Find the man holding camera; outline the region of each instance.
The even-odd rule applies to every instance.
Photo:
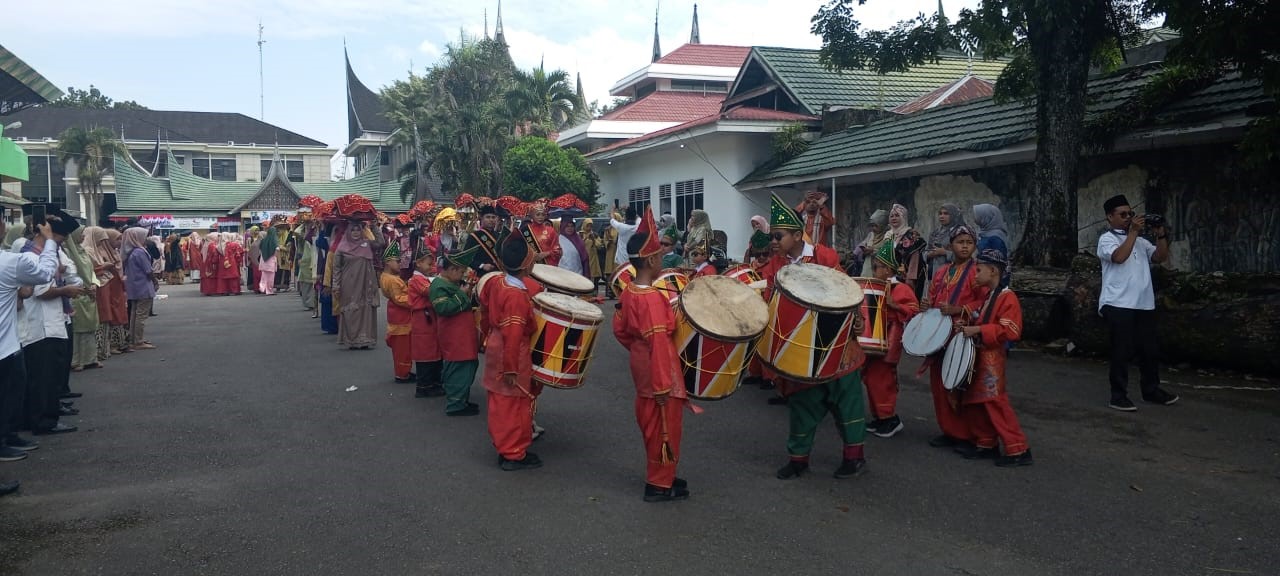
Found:
[[[1104,201],[1104,207],[1109,228],[1099,239],[1097,253],[1102,265],[1102,287],[1099,299],[1099,312],[1109,324],[1111,343],[1110,374],[1111,395],[1110,408],[1131,413],[1138,409],[1128,397],[1128,364],[1136,353],[1141,376],[1140,383],[1143,400],[1149,403],[1168,405],[1175,403],[1180,397],[1161,389],[1158,368],[1158,350],[1154,295],[1150,264],[1166,262],[1169,255],[1168,233],[1161,218],[1153,217],[1149,227],[1155,239],[1155,244],[1142,236],[1148,217],[1134,213],[1127,199],[1121,194]]]

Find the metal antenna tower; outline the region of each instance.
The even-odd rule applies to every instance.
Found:
[[[265,121],[264,79],[263,52],[263,45],[267,42],[263,38],[264,28],[260,19],[258,29],[258,38],[257,43],[259,54],[260,97],[260,120]]]

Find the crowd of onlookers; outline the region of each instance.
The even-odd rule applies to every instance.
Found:
[[[0,237],[4,237],[0,258],[0,463],[21,460],[41,444],[21,433],[43,436],[75,432],[77,427],[61,420],[79,413],[73,401],[82,395],[70,389],[70,373],[101,368],[110,356],[156,348],[146,339],[145,330],[164,265],[160,239],[132,220],[117,227],[81,226],[73,217],[57,209],[48,210],[45,223],[34,222],[30,215],[12,224],[0,208]],[[0,496],[18,490],[18,481],[5,481],[6,474],[0,473]]]

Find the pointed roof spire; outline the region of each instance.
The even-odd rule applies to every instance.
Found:
[[[490,39],[489,32],[487,13],[487,8],[485,8],[483,12],[484,12],[484,39]]]
[[[697,4],[695,2],[693,9],[693,14],[692,27],[689,42],[691,44],[700,44],[700,35]]]
[[[651,62],[655,62],[661,58],[661,51],[659,38],[658,21],[659,12],[657,7],[655,7],[654,34]]]
[[[501,0],[498,0],[494,35],[494,39],[505,45],[506,43],[503,28],[502,17],[502,13],[501,9],[502,5]]]

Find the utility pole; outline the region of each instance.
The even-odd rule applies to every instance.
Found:
[[[263,46],[266,42],[263,38],[264,28],[260,19],[258,30],[258,39],[257,43],[259,54],[260,95],[260,120],[265,121],[264,79],[263,52]]]

